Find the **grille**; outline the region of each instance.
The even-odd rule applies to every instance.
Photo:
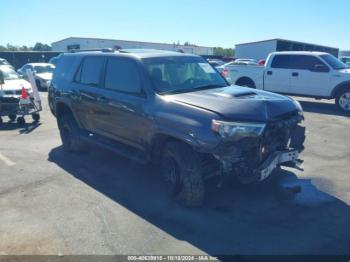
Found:
[[[4,91],[5,95],[21,95],[21,90],[6,90],[8,91]]]

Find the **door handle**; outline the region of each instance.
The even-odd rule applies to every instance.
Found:
[[[297,72],[293,72],[292,75],[294,77],[298,77],[299,75],[299,73]]]
[[[274,73],[271,71],[267,71],[267,75],[272,75]]]

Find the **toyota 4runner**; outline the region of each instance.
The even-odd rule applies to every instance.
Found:
[[[188,206],[198,205],[203,202],[205,191],[204,181],[215,176],[221,179],[232,175],[244,182],[261,181],[268,177],[273,170],[281,166],[298,167],[300,163],[299,154],[302,150],[305,137],[305,128],[301,124],[304,118],[300,104],[292,98],[264,91],[229,85],[223,77],[201,57],[193,55],[174,52],[151,50],[122,50],[114,52],[106,50],[99,52],[83,52],[64,54],[58,62],[49,90],[49,103],[51,110],[57,119],[64,150],[70,152],[81,152],[88,143],[94,143],[127,157],[142,163],[152,162],[158,164],[160,173],[163,177],[169,193]]]

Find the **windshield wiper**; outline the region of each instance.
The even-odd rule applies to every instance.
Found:
[[[209,85],[205,85],[196,87],[187,88],[183,89],[176,89],[168,91],[161,92],[160,94],[173,94],[180,93],[193,92],[208,89],[217,88],[226,87],[226,85],[218,84],[207,84]]]

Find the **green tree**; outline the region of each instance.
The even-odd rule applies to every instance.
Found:
[[[51,51],[51,46],[46,44],[43,44],[39,42],[38,42],[34,45],[33,50],[34,51]]]
[[[214,47],[214,55],[223,56],[234,56],[234,49],[230,48]]]

